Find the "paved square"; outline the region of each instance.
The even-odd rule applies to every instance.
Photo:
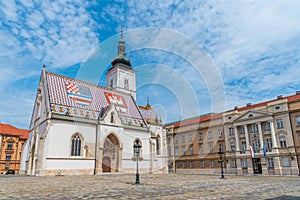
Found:
[[[0,199],[102,199],[100,198],[109,199],[266,199],[270,198],[274,199],[300,199],[300,177],[257,176],[226,176],[226,179],[219,179],[219,176],[213,175],[198,175],[164,174],[158,175],[140,174],[141,185],[135,185],[135,174],[105,174],[94,176],[72,176],[50,177],[11,176],[0,175]]]

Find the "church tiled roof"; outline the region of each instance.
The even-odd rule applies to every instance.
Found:
[[[101,109],[106,108],[112,103],[114,104],[123,123],[128,125],[135,126],[145,126],[143,119],[135,103],[133,98],[129,95],[125,93],[120,92],[113,89],[104,87],[86,82],[74,79],[64,76],[55,74],[50,72],[46,72],[46,77],[49,95],[50,104],[52,113],[60,115],[69,116],[79,117],[89,119],[97,119],[98,114],[101,112]]]

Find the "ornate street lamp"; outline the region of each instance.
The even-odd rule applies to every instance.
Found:
[[[218,154],[220,154],[220,158],[219,162],[221,166],[221,179],[224,179],[225,178],[224,174],[223,165],[224,161],[222,157],[223,152],[221,148],[220,146]]]
[[[135,184],[140,184],[139,176],[138,167],[138,162],[140,153],[141,145],[137,142],[139,141],[136,141],[133,146],[134,150],[134,155],[135,153],[134,157],[135,156],[137,161],[136,174],[136,179]]]

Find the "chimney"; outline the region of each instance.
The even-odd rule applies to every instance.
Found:
[[[237,110],[238,108],[238,106],[235,106],[234,109]]]
[[[247,103],[247,106],[251,106],[251,103]]]
[[[277,99],[282,99],[283,97],[283,95],[279,95],[278,94]]]
[[[296,94],[300,94],[300,90],[298,90],[297,89]]]

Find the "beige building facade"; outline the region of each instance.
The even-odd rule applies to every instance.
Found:
[[[236,107],[232,110],[216,114],[211,114],[181,121],[172,123],[165,125],[167,132],[167,137],[169,162],[169,171],[200,173],[220,173],[220,167],[222,163],[227,174],[253,174],[276,175],[299,175],[300,129],[300,93],[297,94],[286,97],[279,96],[275,99],[253,105],[249,104],[240,108]],[[183,139],[188,137],[192,134],[193,140],[185,145],[182,144]],[[190,152],[190,146],[192,146],[193,154],[186,154],[183,150]],[[219,152],[223,152],[221,160]]]

